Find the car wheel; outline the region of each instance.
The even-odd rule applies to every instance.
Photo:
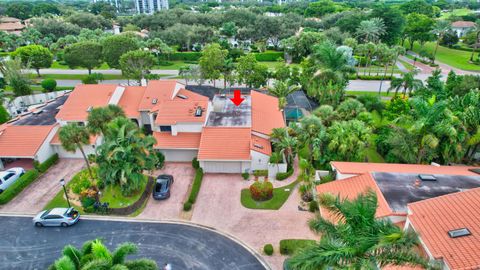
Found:
[[[63,227],[68,227],[68,224],[64,222],[62,222],[61,225]]]
[[[39,222],[36,222],[35,225],[37,227],[43,227],[43,224]]]

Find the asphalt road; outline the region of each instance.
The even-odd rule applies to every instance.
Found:
[[[125,242],[132,242],[138,245],[139,251],[137,255],[132,256],[132,258],[145,257],[154,259],[161,268],[166,262],[171,263],[174,270],[186,269],[231,270],[239,269],[258,270],[265,269],[256,257],[239,244],[224,236],[212,231],[202,228],[181,224],[112,221],[82,220],[74,226],[66,228],[47,227],[39,228],[34,227],[29,217],[10,217],[0,216],[0,269],[46,269],[53,262],[60,257],[62,248],[69,243],[79,248],[86,241],[100,237],[104,239],[104,243],[112,250],[119,244]]]

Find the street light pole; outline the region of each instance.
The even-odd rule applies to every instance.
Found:
[[[66,180],[62,179],[61,178],[60,183],[62,186],[65,194],[66,200],[67,198],[68,207],[70,208],[71,206],[69,200],[69,199],[65,186],[65,181]]]

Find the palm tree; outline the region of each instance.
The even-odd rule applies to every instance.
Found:
[[[395,53],[395,59],[391,69],[391,72],[390,77],[393,77],[394,69],[395,65],[396,66],[398,59],[400,55],[404,55],[406,52],[405,48],[403,46],[399,46],[397,45],[393,47],[393,49]]]
[[[287,160],[288,165],[292,165],[294,160],[298,142],[297,138],[291,136],[287,134],[277,142],[274,142],[274,144],[279,150],[280,153],[285,155]]]
[[[395,265],[428,266],[428,262],[413,251],[419,243],[418,237],[413,230],[404,231],[388,220],[376,218],[377,198],[376,193],[370,190],[364,194],[360,194],[356,199],[350,200],[337,197],[327,193],[320,194],[319,199],[320,205],[331,213],[338,222],[334,222],[319,216],[309,222],[310,228],[323,236],[320,241],[301,250],[289,260],[288,264],[292,269],[299,270],[334,269],[375,269],[379,266],[382,268],[388,265]]]
[[[110,252],[106,246],[98,239],[91,241],[87,241],[80,250],[71,245],[65,246],[63,250],[63,256],[50,266],[48,270],[81,270],[104,269],[120,269],[125,270],[132,269],[153,270],[157,270],[158,267],[155,261],[147,259],[126,260],[126,256],[134,254],[138,251],[136,244],[130,243],[124,243],[117,247],[117,248],[114,252]]]
[[[405,96],[408,90],[409,95],[410,93],[411,95],[412,91],[415,91],[423,87],[423,82],[419,79],[415,79],[415,75],[419,72],[416,70],[402,74],[402,77],[398,78],[393,78],[391,82],[391,86],[388,88],[387,92],[388,94],[391,90],[395,90],[395,96],[397,96],[398,92],[402,87],[403,89],[403,93]]]
[[[445,20],[440,20],[438,21],[437,21],[432,32],[434,34],[437,36],[437,40],[433,56],[432,64],[434,64],[439,44],[445,33],[451,29],[451,24],[449,21]]]
[[[476,37],[474,45],[471,56],[470,57],[470,61],[473,61],[474,54],[476,51],[478,46],[480,35],[480,22],[477,21],[475,25],[474,29],[470,30],[476,33]]]
[[[88,169],[91,178],[93,179],[93,176],[89,161],[84,151],[83,146],[89,144],[89,133],[87,130],[87,128],[76,123],[70,123],[60,128],[59,134],[59,138],[61,142],[62,147],[67,151],[72,152],[80,151],[84,159]]]
[[[88,120],[88,129],[92,134],[96,135],[100,134],[105,135],[106,133],[107,124],[114,119],[118,117],[124,117],[125,114],[122,108],[116,105],[111,104],[105,107],[100,107],[94,108],[89,112],[87,122]]]
[[[357,37],[365,42],[378,42],[380,38],[385,32],[385,25],[383,19],[379,18],[373,18],[369,20],[362,21],[356,30],[356,35]]]
[[[280,110],[283,110],[287,104],[287,96],[292,93],[300,89],[300,85],[292,85],[291,86],[287,79],[287,81],[280,81],[276,80],[274,84],[274,87],[268,89],[269,93],[278,98],[278,105]]]

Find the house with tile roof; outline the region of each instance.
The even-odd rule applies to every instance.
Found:
[[[462,37],[468,33],[470,31],[475,28],[476,24],[475,22],[467,21],[454,21],[451,26],[452,30],[456,33],[458,37]]]
[[[69,123],[76,123],[80,125],[87,125],[88,114],[93,108],[106,106],[111,104],[120,106],[128,117],[147,133],[152,134],[157,141],[154,148],[164,153],[166,161],[190,162],[196,156],[205,172],[240,173],[253,170],[267,169],[272,149],[269,135],[272,128],[285,126],[282,113],[278,108],[278,99],[259,92],[253,91],[243,96],[245,100],[240,106],[235,106],[226,95],[217,95],[211,100],[207,97],[188,90],[175,80],[149,81],[148,86],[124,86],[111,84],[89,85],[78,85],[72,92],[68,93],[54,109],[49,109],[51,132],[42,135],[43,141],[47,140],[50,149],[61,157],[81,158],[81,153],[66,152],[61,145],[58,135],[59,128]],[[102,136],[91,136],[89,145],[84,147],[86,154],[93,153],[102,142]],[[0,136],[0,143],[14,145],[11,136]],[[8,158],[3,156],[0,148],[0,158]],[[7,130],[15,128],[6,126]]]

